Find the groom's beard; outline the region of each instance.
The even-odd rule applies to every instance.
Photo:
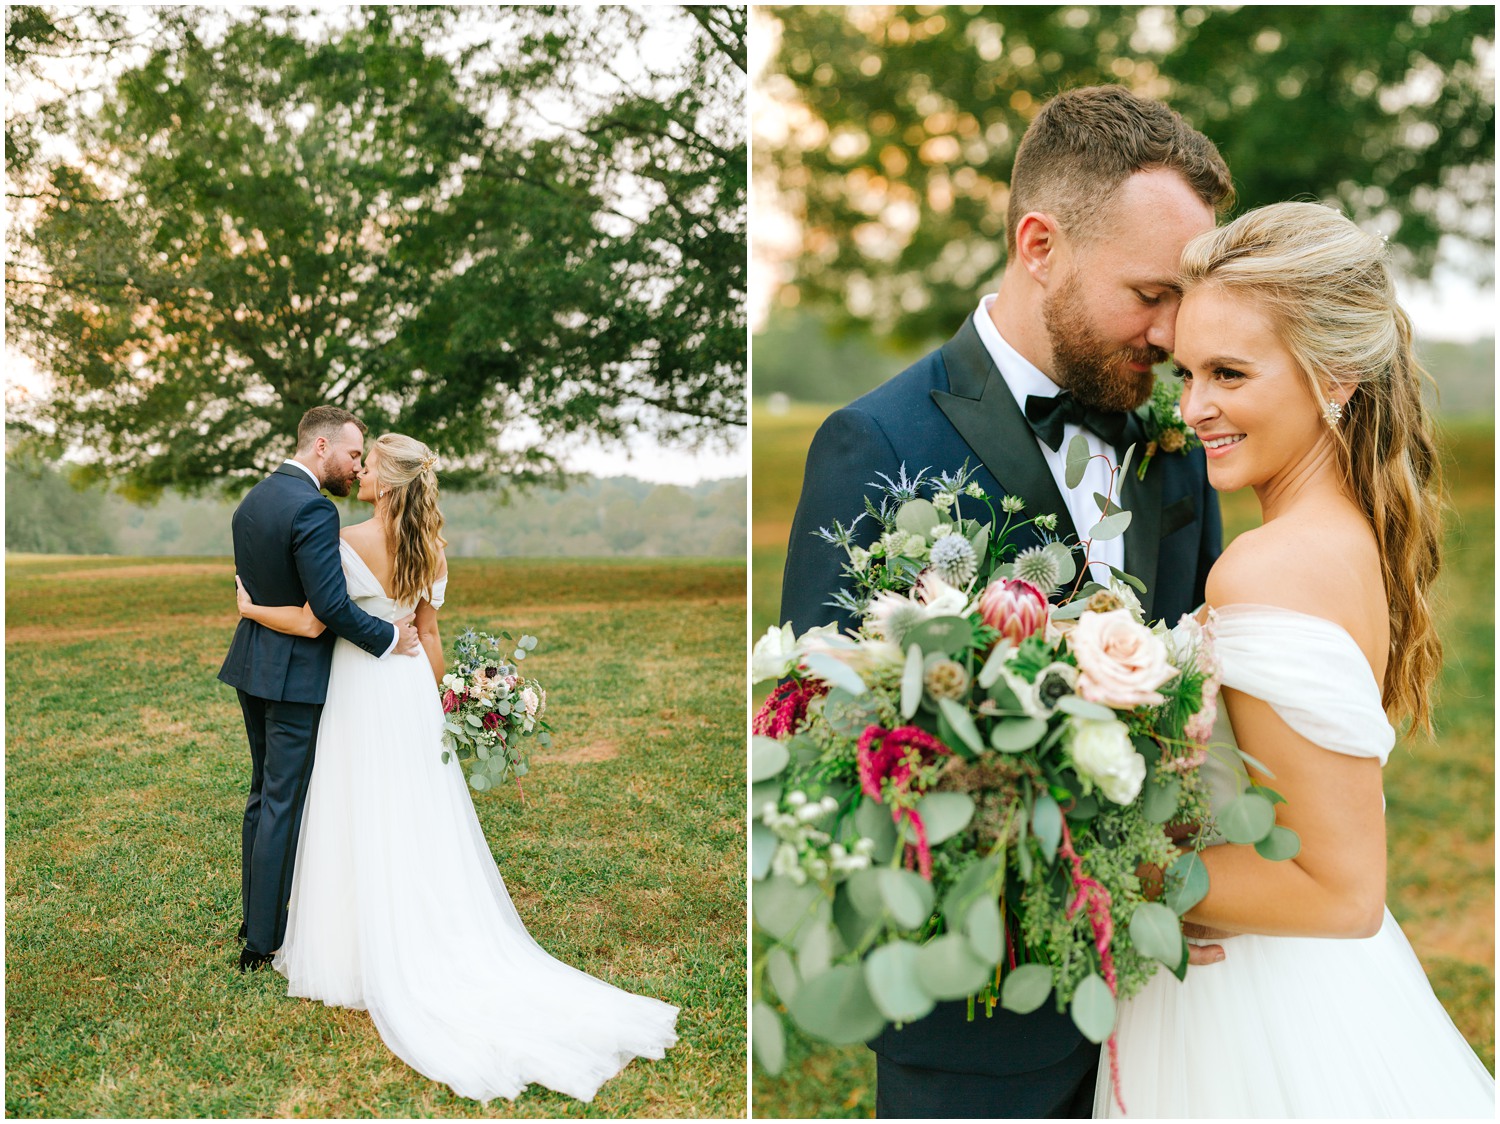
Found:
[[[354,477],[345,475],[335,475],[333,476],[325,476],[322,481],[323,489],[332,495],[345,498],[349,493]]]
[[[1159,348],[1120,348],[1099,338],[1091,326],[1084,303],[1079,275],[1075,270],[1056,291],[1044,300],[1043,317],[1052,349],[1052,375],[1056,382],[1086,408],[1106,412],[1133,410],[1149,399],[1155,372],[1136,373],[1127,365],[1133,362],[1153,366],[1167,359],[1167,353]]]

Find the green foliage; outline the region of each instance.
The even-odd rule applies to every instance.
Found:
[[[1440,447],[1452,509],[1436,597],[1446,657],[1438,685],[1436,744],[1414,739],[1397,747],[1386,769],[1387,826],[1389,846],[1388,903],[1414,946],[1444,1007],[1491,1071],[1494,1064],[1494,620],[1494,426],[1490,418],[1441,426]],[[797,404],[777,415],[758,406],[754,421],[752,539],[752,626],[757,636],[776,619],[786,542],[808,444],[830,407]],[[839,1048],[806,1042],[794,1035],[786,1037],[780,1076],[753,1075],[753,1106],[757,1118],[870,1117],[875,1111],[874,1055],[864,1046]],[[1222,497],[1227,540],[1260,523],[1255,497],[1247,490]],[[1032,1009],[1048,999],[1045,993],[1029,997]],[[1273,848],[1286,842],[1273,832]]]
[[[744,422],[745,174],[742,131],[743,74],[733,68],[743,8],[687,15],[626,9],[369,7],[310,22],[289,11],[246,10],[224,22],[191,8],[164,14],[145,58],[131,60],[94,111],[80,104],[58,131],[85,155],[30,166],[23,187],[35,206],[18,230],[20,265],[7,273],[11,335],[52,379],[52,396],[33,410],[64,442],[90,449],[92,471],[143,492],[246,486],[286,452],[301,413],[324,401],[354,409],[374,431],[403,431],[444,450],[451,485],[464,486],[504,467],[520,482],[556,472],[557,452],[584,433],[609,441],[646,431],[668,440],[706,439]],[[681,45],[664,60],[627,57],[652,27]],[[619,74],[601,61],[620,56]]]
[[[234,693],[214,678],[233,624],[226,602],[230,560],[34,559],[11,555],[6,570],[6,1114],[16,1117],[340,1117],[743,1118],[746,1002],[744,944],[743,565],[706,562],[454,562],[443,629],[496,629],[504,622],[549,637],[550,716],[561,732],[558,751],[537,750],[524,808],[511,788],[475,805],[521,918],[549,953],[620,986],[680,1005],[679,1042],[661,1061],[634,1061],[587,1105],[535,1086],[515,1101],[478,1105],[417,1074],[391,1055],[365,1013],[288,997],[281,975],[236,972],[241,817],[250,761]]]
[[[99,489],[77,490],[62,473],[23,446],[8,453],[5,462],[5,541],[7,550],[51,554],[98,554],[114,552],[116,539],[106,497]]]
[[[1017,144],[1042,102],[1062,88],[1117,82],[1164,100],[1218,144],[1234,177],[1241,210],[1292,198],[1327,198],[1359,220],[1386,228],[1408,271],[1427,275],[1444,234],[1493,244],[1493,88],[1485,65],[1494,39],[1494,11],[1487,7],[1282,6],[1182,7],[1010,5],[936,8],[777,7],[782,36],[775,67],[781,94],[810,113],[767,158],[783,198],[805,227],[793,294],[832,309],[843,320],[875,325],[905,344],[946,337],[1003,267],[1008,180]]]

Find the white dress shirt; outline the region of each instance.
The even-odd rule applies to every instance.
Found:
[[[323,486],[311,469],[302,463],[292,459],[287,459],[284,464],[294,466],[304,472],[321,492]],[[389,655],[395,648],[400,638],[400,631],[398,626],[391,622],[394,630],[394,636],[388,648],[378,658],[382,659]]]
[[[1102,516],[1093,494],[1108,495],[1110,476],[1105,461],[1095,457],[1089,461],[1080,487],[1069,491],[1065,482],[1067,448],[1074,437],[1081,433],[1088,442],[1091,454],[1101,454],[1114,464],[1119,454],[1096,434],[1073,423],[1064,426],[1062,443],[1055,452],[1037,437],[1037,445],[1067,506],[1069,514],[1081,538]],[[982,298],[973,320],[981,340],[1024,416],[1027,396],[1054,397],[1062,391],[1060,387],[1007,343],[990,317],[990,307],[997,296],[991,294]],[[1106,584],[1111,580],[1106,565],[1125,570],[1123,535],[1093,543],[1090,553],[1092,578]],[[1123,478],[1118,478],[1111,499],[1119,505]],[[1043,513],[1027,510],[1023,515],[1030,517]]]

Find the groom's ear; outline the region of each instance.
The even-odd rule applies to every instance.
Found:
[[[1061,235],[1055,219],[1045,212],[1033,211],[1024,215],[1019,222],[1016,231],[1016,258],[1038,284],[1045,286],[1056,263],[1055,256],[1059,248]]]

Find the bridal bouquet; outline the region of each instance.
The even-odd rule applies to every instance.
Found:
[[[524,634],[515,642],[507,631],[498,636],[467,629],[455,640],[455,656],[439,687],[444,719],[442,762],[456,755],[473,790],[483,792],[513,776],[517,781],[528,772],[532,738],[545,748],[551,744],[550,727],[544,719],[546,692],[536,679],[521,676],[517,667],[536,646],[537,638]]]
[[[752,910],[758,933],[752,1037],[759,1063],[774,1073],[784,1064],[784,1013],[805,1034],[835,1043],[867,1042],[889,1024],[921,1019],[941,1000],[968,999],[971,1012],[1034,1011],[1051,997],[1091,1041],[1112,1043],[1117,1001],[1135,993],[1161,964],[1182,977],[1188,964],[1180,917],[1207,893],[1207,871],[1193,848],[1180,853],[1165,826],[1216,830],[1273,858],[1295,854],[1295,836],[1275,824],[1271,790],[1250,787],[1211,824],[1201,767],[1218,707],[1212,623],[1186,617],[1173,629],[1143,623],[1134,577],[1113,570],[1109,585],[1084,580],[1091,542],[1122,533],[1130,516],[1101,495],[1099,521],[1078,548],[1055,540],[1021,552],[1009,540],[1019,526],[1056,527],[1047,514],[1021,520],[1021,505],[1007,497],[998,511],[965,474],[908,480],[904,470],[865,511],[881,531],[868,549],[854,545],[851,527],[836,525],[823,536],[847,550],[849,587],[836,599],[863,619],[857,632],[770,630],[754,648],[754,679],[782,679],[754,720],[752,746]],[[1075,443],[1069,454],[1069,486],[1076,486],[1088,457],[1086,443]],[[989,508],[989,522],[960,517],[960,496]]]

